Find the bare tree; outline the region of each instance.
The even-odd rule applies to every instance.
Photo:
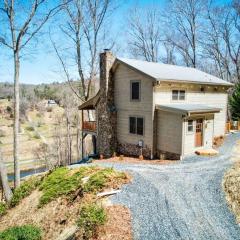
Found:
[[[7,169],[6,171],[5,165],[3,161],[1,149],[0,150],[0,178],[1,176],[0,181],[2,185],[5,198],[7,202],[10,202],[13,194],[12,193],[11,189],[8,182]]]
[[[169,44],[173,44],[181,56],[183,61],[186,66],[196,67],[198,63],[198,56],[200,51],[198,43],[200,36],[200,30],[202,14],[204,10],[205,4],[204,0],[170,0],[167,6],[167,11],[165,11],[165,21],[164,21],[166,29],[167,35],[166,40]]]
[[[74,0],[65,6],[64,11],[66,15],[65,21],[60,26],[61,30],[70,43],[70,48],[73,49],[67,57],[66,54],[66,48],[59,46],[52,40],[54,49],[62,66],[63,71],[67,80],[68,81],[73,92],[83,101],[87,101],[91,95],[91,91],[93,88],[93,82],[96,78],[98,73],[98,56],[103,27],[108,12],[112,10],[111,7],[113,0],[88,0],[84,1]],[[76,66],[77,73],[77,77],[80,81],[79,88],[76,90],[71,81],[75,77],[71,77],[68,67],[70,61],[72,64],[72,60],[74,65]],[[75,59],[72,59],[73,55]]]
[[[239,81],[240,79],[239,71],[240,69],[240,26],[239,15],[237,9],[234,4],[227,5],[219,7],[213,6],[210,1],[207,10],[205,25],[203,32],[203,37],[201,43],[203,47],[203,56],[208,59],[212,60],[215,65],[217,75],[224,79],[234,81],[234,80]]]
[[[5,17],[6,27],[7,31],[0,36],[0,43],[9,48],[12,52],[13,57],[14,61],[14,166],[15,178],[14,183],[17,188],[20,184],[20,178],[19,155],[19,140],[18,136],[19,132],[19,81],[20,65],[21,55],[23,51],[36,36],[48,20],[60,10],[63,4],[57,5],[49,10],[41,12],[40,11],[41,8],[46,7],[48,0],[39,0],[29,1],[27,5],[26,3],[21,1],[7,0],[0,0],[0,11],[4,13]]]
[[[131,15],[128,21],[129,23],[129,31],[128,29],[129,36],[129,40],[130,50],[135,57],[140,57],[147,61],[156,62],[160,61],[160,48],[162,32],[161,31],[161,27],[160,12],[155,9],[157,8],[150,8],[143,11],[136,8],[133,10],[131,10]]]

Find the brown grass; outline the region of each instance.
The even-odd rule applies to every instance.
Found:
[[[42,194],[39,190],[34,190],[31,195],[23,199],[20,204],[13,208],[8,210],[7,214],[0,218],[0,232],[10,227],[31,224],[35,225],[41,228],[43,233],[43,240],[54,240],[67,228],[74,226],[79,216],[79,211],[82,204],[89,203],[97,201],[101,203],[103,200],[107,200],[107,197],[98,199],[96,195],[85,193],[83,197],[79,196],[71,200],[65,197],[60,197],[39,208],[39,200]],[[132,239],[131,226],[131,218],[129,210],[127,208],[120,206],[109,206],[102,204],[106,209],[108,217],[108,220],[106,224],[98,229],[99,234],[97,239],[101,240],[120,239],[124,239],[128,240]],[[130,182],[130,178],[127,174],[125,178],[121,180],[112,178],[110,178],[106,187],[104,190],[120,188],[124,184]],[[73,170],[73,174],[77,169]]]
[[[99,236],[97,240],[133,240],[132,233],[131,216],[130,211],[128,208],[120,205],[113,205],[115,206],[110,206],[106,208],[108,218],[107,222],[103,228],[99,229]]]
[[[223,180],[223,188],[225,192],[226,199],[231,210],[232,210],[236,217],[236,221],[240,224],[240,141],[238,141],[235,147],[234,155],[232,160],[235,162],[234,166],[226,172],[226,173]]]

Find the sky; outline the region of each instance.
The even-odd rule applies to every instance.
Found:
[[[38,42],[35,44],[34,48],[31,52],[21,59],[20,72],[20,83],[35,84],[55,82],[60,82],[65,81],[64,75],[60,73],[60,65],[55,53],[53,50],[48,34],[44,34],[38,38]],[[144,9],[147,5],[154,5],[159,6],[159,8],[163,7],[166,2],[163,0],[122,0],[122,3],[116,10],[109,21],[111,24],[111,30],[114,34],[119,43],[124,42],[126,19],[129,14],[129,9],[137,5],[139,7]],[[13,60],[8,49],[4,49],[3,50],[1,46],[0,51],[0,82],[13,82]],[[121,57],[128,57],[124,51],[122,51],[117,54]],[[60,43],[62,37],[56,29],[55,37],[59,38]],[[223,2],[228,0],[219,0],[216,2]],[[107,46],[102,46],[102,49],[109,47]]]

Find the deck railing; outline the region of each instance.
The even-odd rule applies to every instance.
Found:
[[[231,131],[229,130],[239,130],[240,132],[240,121],[230,121],[226,123],[226,131],[227,133]]]
[[[87,131],[96,132],[96,121],[84,121],[83,124],[83,130]]]

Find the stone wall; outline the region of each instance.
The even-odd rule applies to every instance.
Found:
[[[156,157],[162,160],[180,160],[180,156],[181,158],[180,154],[170,152],[157,149],[156,153]]]
[[[141,154],[141,150],[139,146],[137,145],[126,143],[118,143],[117,150],[118,153],[121,154],[128,156],[133,156],[137,157]],[[150,159],[151,157],[151,148],[149,148],[146,144],[142,150],[142,155],[146,158]]]
[[[113,75],[110,70],[114,62],[115,58],[110,51],[106,51],[100,54],[100,98],[99,102],[97,106],[97,145],[98,153],[103,155],[105,157],[111,157],[116,150],[116,128],[117,114],[116,109],[114,103],[114,86]]]

